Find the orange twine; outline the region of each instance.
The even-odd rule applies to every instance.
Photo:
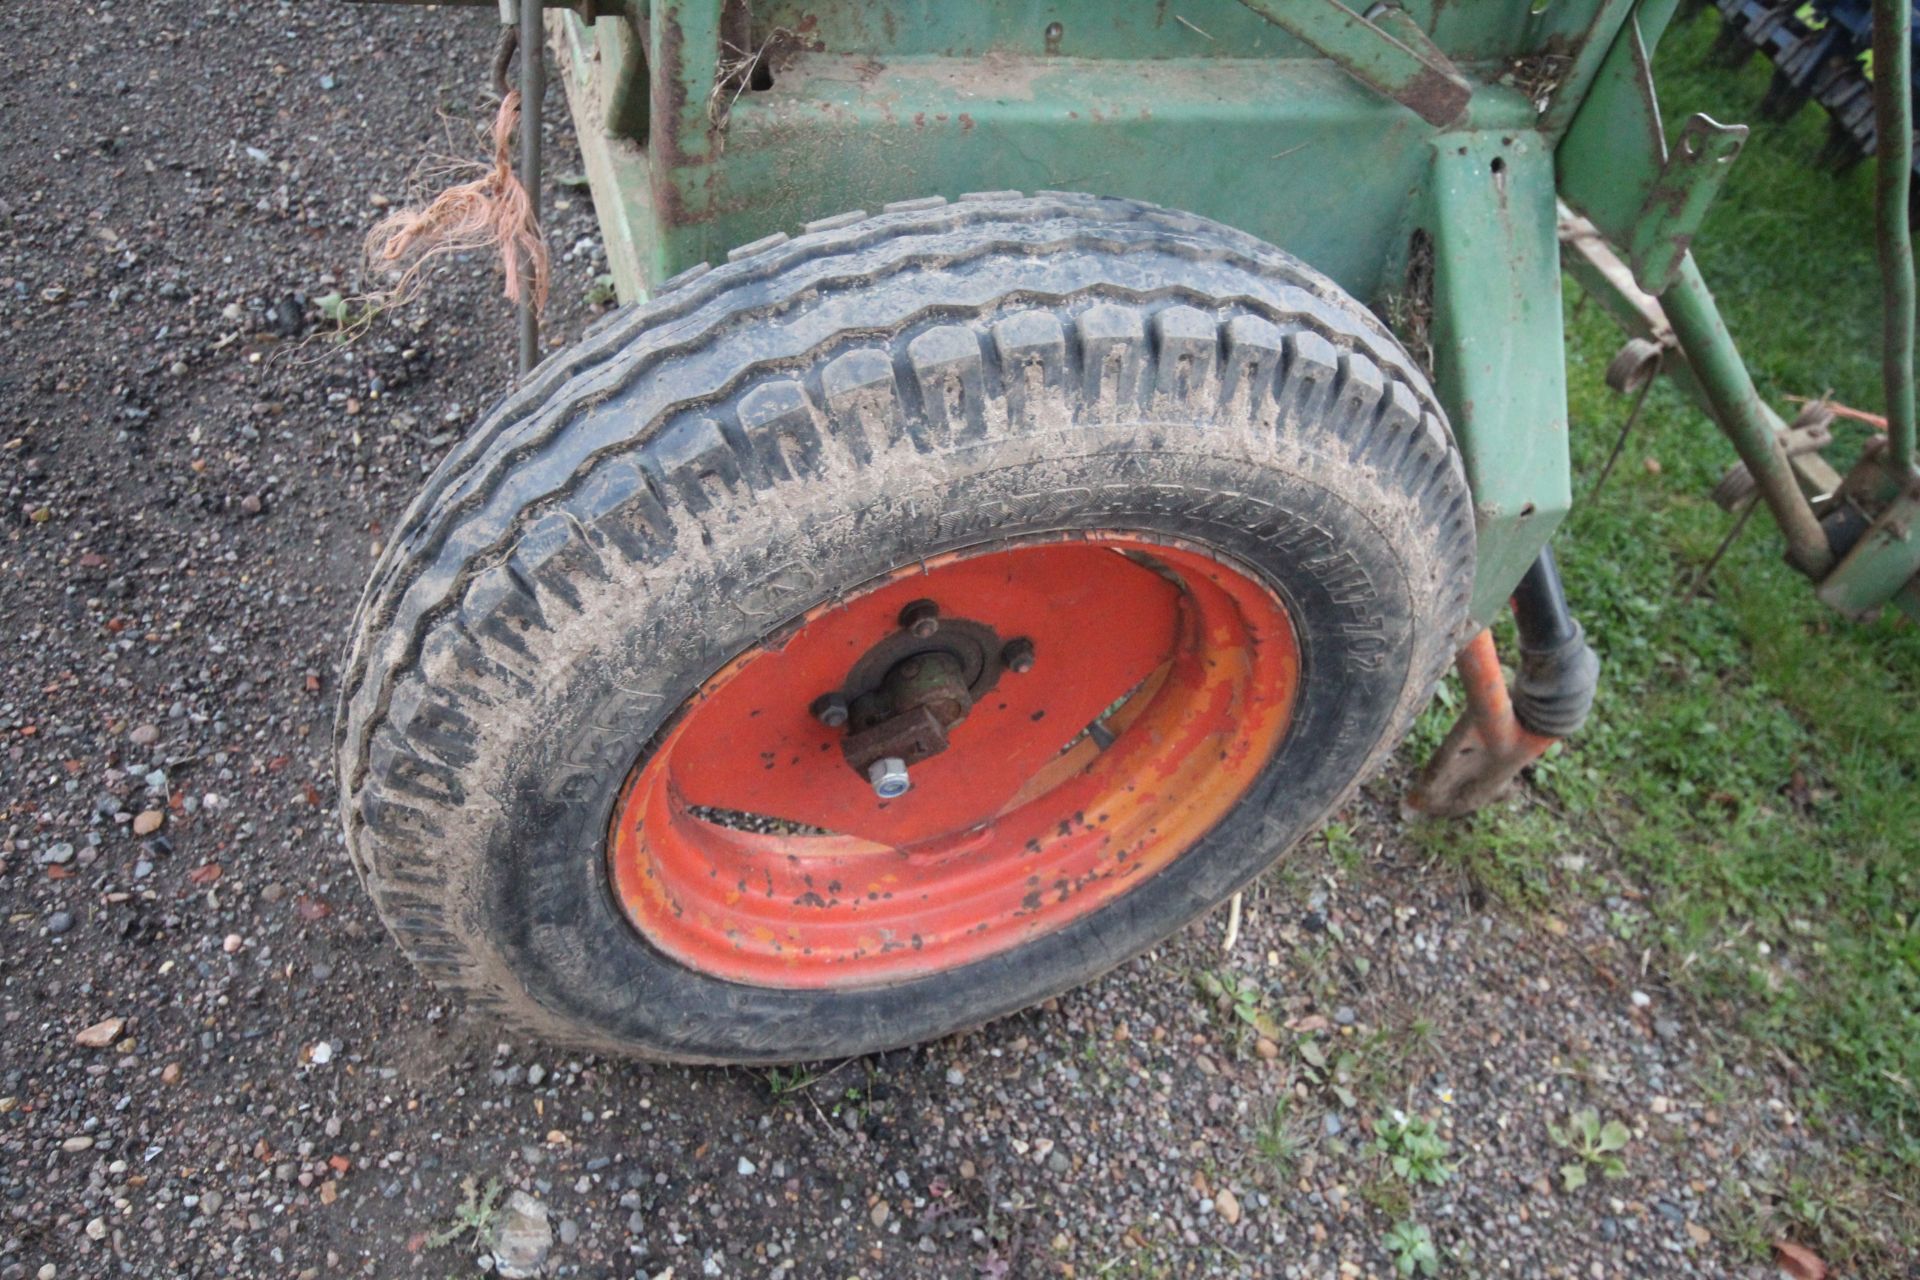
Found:
[[[1789,394],[1786,398],[1789,402],[1801,404],[1817,403],[1823,406],[1837,417],[1863,423],[1885,433],[1889,428],[1887,417],[1856,409],[1824,397],[1809,397]]]
[[[398,305],[411,299],[421,289],[424,269],[444,255],[487,249],[498,251],[502,262],[505,296],[517,304],[529,296],[536,311],[544,311],[549,291],[550,259],[526,190],[510,163],[510,145],[519,120],[520,94],[516,89],[504,95],[493,125],[493,166],[473,179],[447,188],[425,206],[395,210],[371,229],[366,242],[367,259],[376,269],[396,273],[393,286],[378,298],[383,305]]]

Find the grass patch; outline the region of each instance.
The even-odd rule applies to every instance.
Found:
[[[1255,1133],[1255,1150],[1275,1175],[1277,1185],[1283,1186],[1291,1179],[1300,1157],[1310,1147],[1311,1137],[1309,1127],[1291,1113],[1290,1096],[1283,1094],[1274,1104],[1268,1118]]]
[[[1781,542],[1764,517],[1752,520],[1700,597],[1683,606],[1681,597],[1731,522],[1707,497],[1733,450],[1671,387],[1657,387],[1605,493],[1584,500],[1627,409],[1601,379],[1621,335],[1568,284],[1569,392],[1575,465],[1575,510],[1556,542],[1574,608],[1606,662],[1594,718],[1570,750],[1542,764],[1533,782],[1543,802],[1425,831],[1423,841],[1465,864],[1489,894],[1526,913],[1548,908],[1558,895],[1597,896],[1615,875],[1648,893],[1643,939],[1666,957],[1668,971],[1747,1034],[1782,1049],[1808,1070],[1800,1101],[1813,1119],[1859,1116],[1874,1137],[1856,1157],[1891,1175],[1920,1161],[1920,630],[1892,616],[1860,627],[1826,611],[1781,559]],[[1879,326],[1870,165],[1838,178],[1812,168],[1827,122],[1815,108],[1784,126],[1759,123],[1695,249],[1764,396],[1785,410],[1787,394],[1820,395],[1879,410]],[[1670,33],[1656,63],[1670,131],[1697,110],[1730,120],[1751,119],[1769,75],[1763,59],[1735,72],[1708,66],[1705,55],[1718,21],[1711,15]],[[1610,848],[1598,873],[1569,875],[1566,850]],[[1844,470],[1865,435],[1842,426],[1832,457]],[[1419,736],[1433,738],[1448,714],[1433,709]]]

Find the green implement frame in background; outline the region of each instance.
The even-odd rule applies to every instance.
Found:
[[[1788,458],[1781,419],[1759,397],[1688,249],[1746,134],[1700,115],[1680,125],[1671,148],[1651,82],[1650,57],[1677,0],[1416,0],[1355,8],[1335,0],[1185,0],[1179,5],[1093,0],[574,0],[547,16],[620,297],[634,302],[680,271],[851,210],[977,191],[1062,189],[1136,198],[1209,216],[1287,249],[1375,308],[1430,370],[1466,459],[1481,540],[1472,616],[1492,619],[1569,510],[1570,491],[1561,300],[1562,241],[1572,275],[1661,354],[1661,363],[1725,431],[1784,536],[1787,557],[1837,609],[1861,617],[1892,601],[1920,617],[1914,574],[1911,352],[1889,351],[1890,445],[1865,457],[1844,486],[1825,463]],[[1890,342],[1912,333],[1912,265],[1904,226],[1889,228],[1885,210],[1905,203],[1905,178],[1881,200]],[[1903,75],[1880,92],[1883,120],[1910,120]],[[1907,0],[1880,0],[1878,20],[1905,35]],[[1904,147],[1892,146],[1884,168],[1906,173]]]

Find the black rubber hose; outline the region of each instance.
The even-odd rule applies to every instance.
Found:
[[[1581,626],[1571,615],[1552,549],[1544,547],[1513,593],[1512,602],[1520,639],[1520,665],[1511,694],[1516,718],[1530,732],[1558,738],[1570,737],[1584,725],[1595,698],[1600,668],[1599,658],[1587,643]]]

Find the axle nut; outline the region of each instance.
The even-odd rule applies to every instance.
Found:
[[[847,701],[841,693],[831,692],[816,698],[810,708],[811,713],[821,724],[831,728],[836,728],[846,724],[849,717],[849,709]]]
[[[939,627],[939,605],[931,600],[924,599],[911,602],[903,608],[899,617],[899,625],[916,638],[925,639],[934,635]]]
[[[876,761],[868,767],[868,777],[877,796],[883,800],[897,798],[905,793],[911,787],[907,766],[904,760],[898,757],[888,757]]]
[[[1006,668],[1016,674],[1025,674],[1031,671],[1035,663],[1035,650],[1032,641],[1023,637],[1009,641],[1002,650],[1001,659]]]

